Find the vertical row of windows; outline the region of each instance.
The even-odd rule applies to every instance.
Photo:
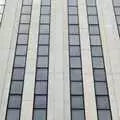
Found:
[[[0,24],[1,24],[4,11],[5,7],[5,4],[6,0],[0,0]]]
[[[82,71],[81,58],[80,45],[80,41],[79,26],[78,9],[78,1],[76,0],[68,0],[68,32],[69,48],[69,64],[70,82],[70,93],[71,109],[71,116],[72,120],[85,120],[85,112],[84,101],[83,84]]]
[[[23,87],[25,71],[26,62],[27,54],[28,40],[29,34],[30,22],[32,6],[32,0],[23,0],[20,16],[19,28],[18,31],[16,47],[14,60],[12,76],[11,81],[9,94],[7,110],[6,115],[6,120],[20,120],[20,114],[22,101]]]
[[[87,6],[88,22],[89,29],[90,43],[91,50],[92,62],[93,67],[94,83],[95,89],[96,103],[98,115],[98,120],[112,120],[111,110],[110,105],[108,89],[106,77],[104,61],[103,53],[102,49],[102,45],[100,36],[100,32],[98,18],[96,3],[96,1],[94,0],[87,0]]]
[[[120,0],[113,0],[113,5],[116,19],[118,30],[120,36]]]
[[[48,81],[49,65],[49,54],[50,38],[50,27],[51,7],[51,0],[41,0],[41,4],[40,17],[39,31],[38,42],[37,61],[36,70],[35,87],[34,99],[33,114],[33,120],[46,120],[47,118],[47,111],[48,87]]]

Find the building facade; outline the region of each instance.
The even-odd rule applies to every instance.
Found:
[[[120,120],[120,96],[119,92],[120,84],[120,10],[120,0],[11,0],[0,0],[0,74],[0,120]]]

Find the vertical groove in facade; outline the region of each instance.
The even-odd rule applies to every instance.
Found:
[[[0,25],[1,25],[3,17],[5,7],[6,1],[7,0],[1,0],[0,3]]]
[[[38,41],[37,52],[36,74],[35,81],[34,97],[33,112],[33,120],[37,120],[39,119],[43,120],[47,120],[47,115],[48,97],[48,84],[49,66],[49,56],[50,38],[50,29],[51,11],[51,0],[41,0],[41,5],[39,25]]]
[[[81,54],[80,41],[79,23],[78,10],[78,1],[76,0],[68,0],[68,33],[69,51],[69,67],[70,89],[70,96],[71,120],[75,120],[79,119],[81,120],[85,120],[85,114],[84,97],[83,85],[82,68]]]
[[[120,37],[120,1],[118,0],[112,0],[114,11],[117,25],[119,35]]]
[[[20,16],[18,32],[17,36],[17,40],[16,44],[14,60],[12,73],[10,87],[9,92],[8,103],[6,113],[6,120],[20,120],[21,107],[22,101],[23,90],[24,80],[26,64],[27,52],[28,45],[29,33],[30,26],[31,20],[32,2],[32,0],[26,1],[27,0],[23,0],[22,3],[21,11]]]
[[[95,89],[96,103],[97,110],[98,116],[98,120],[112,120],[111,106],[110,105],[109,94],[107,82],[105,66],[104,59],[103,51],[102,47],[102,43],[101,38],[99,24],[98,15],[97,11],[96,0],[90,0],[92,1],[86,0],[87,7],[88,21],[89,32],[90,42],[91,51],[92,63],[93,68],[94,84]]]

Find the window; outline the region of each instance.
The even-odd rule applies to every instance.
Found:
[[[97,105],[99,109],[109,109],[110,108],[109,105],[109,100],[107,96],[97,96]]]
[[[21,100],[21,96],[17,95],[19,96],[15,95],[15,97],[13,94],[12,97],[11,95],[9,99],[9,103],[8,107],[11,108],[20,108]]]
[[[38,55],[48,55],[48,46],[39,46],[38,51]]]
[[[70,60],[70,64],[71,62],[70,67],[73,68],[81,68],[81,64],[80,59],[79,57],[71,57]]]
[[[6,120],[19,120],[20,113],[19,110],[15,109],[8,109],[7,116],[6,115]],[[13,116],[14,116],[14,117],[13,118]]]
[[[103,60],[102,57],[95,57],[91,58],[93,59],[93,68],[104,68]]]
[[[36,80],[47,80],[47,73],[48,75],[47,69],[37,69],[36,78]]]
[[[72,108],[83,108],[83,96],[72,96]]]
[[[46,120],[46,112],[47,111],[43,110],[36,109],[34,112],[34,116],[33,120]]]
[[[26,45],[22,46],[24,45],[19,45],[17,46],[16,55],[26,55],[27,53],[27,46]]]
[[[70,72],[71,78],[71,80],[74,81],[81,81],[82,80],[82,76],[81,73],[82,75],[81,71],[82,73],[81,69],[72,69],[70,70],[71,74]]]
[[[80,95],[84,92],[82,90],[82,86],[81,82],[72,82],[71,85],[71,94],[76,95]]]
[[[80,56],[80,50],[79,46],[70,46],[70,56]]]
[[[35,96],[35,108],[46,108],[46,103],[47,105],[46,101],[47,103],[46,98],[46,96]]]
[[[112,120],[110,111],[106,110],[99,110],[98,114],[99,118],[99,120]]]
[[[13,94],[22,94],[23,82],[21,81],[12,81],[11,86],[11,91],[9,91]]]
[[[46,82],[40,81],[42,82],[36,82],[36,86],[35,91],[36,94],[47,94],[47,82]]]
[[[72,110],[72,120],[85,120],[84,113],[84,111],[82,110]]]
[[[48,67],[48,57],[38,57],[38,60],[37,67]]]

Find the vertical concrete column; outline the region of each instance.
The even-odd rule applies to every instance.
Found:
[[[40,6],[41,0],[33,0],[33,5],[32,10],[31,21],[29,37],[28,51],[26,67],[24,84],[23,95],[22,105],[21,114],[21,120],[32,120],[33,107],[34,93],[34,88],[35,78],[36,66],[37,52],[38,36],[39,23],[40,11]]]
[[[120,41],[117,29],[116,22],[115,18],[112,4],[112,0],[105,0],[107,1],[101,0],[97,0],[98,15],[99,19],[100,27],[102,42],[103,49],[105,62],[107,77],[109,93],[110,97],[111,107],[112,112],[113,120],[119,120],[120,118],[120,107],[119,109],[120,103],[120,96],[119,92],[120,84]]]
[[[70,108],[71,110],[70,105],[70,85],[69,70],[69,49],[68,45],[69,47],[68,36],[68,3],[67,5],[68,1],[69,0],[64,0],[64,6],[63,10],[64,10],[63,16],[64,14],[63,21],[64,21],[63,26],[64,30],[62,31],[64,32],[63,37],[63,73],[64,79],[63,77],[64,86],[63,84],[64,88],[64,120],[71,120],[71,117]]]
[[[97,120],[97,118],[96,103],[95,98],[94,83],[93,76],[92,65],[90,49],[89,33],[88,30],[87,16],[86,5],[86,1],[84,0],[78,0],[79,19],[80,29],[80,35],[81,51],[82,60],[83,76],[83,82],[84,92],[85,108],[86,120]]]
[[[7,0],[6,3],[5,12],[4,10],[4,15],[1,26],[0,27],[0,59],[0,91],[0,118],[1,120],[5,120],[6,110],[8,97],[10,84],[11,77],[12,71],[13,62],[14,58],[15,46],[16,46],[17,34],[19,22],[20,11],[21,11],[22,0],[12,0],[12,2],[9,0]]]
[[[51,18],[50,41],[50,51],[49,68],[49,75],[48,92],[48,113],[47,120],[64,120],[64,114],[65,116],[64,109],[64,90],[64,83],[63,68],[64,70],[63,63],[63,39],[64,23],[63,19],[64,15],[64,0],[51,0]]]

